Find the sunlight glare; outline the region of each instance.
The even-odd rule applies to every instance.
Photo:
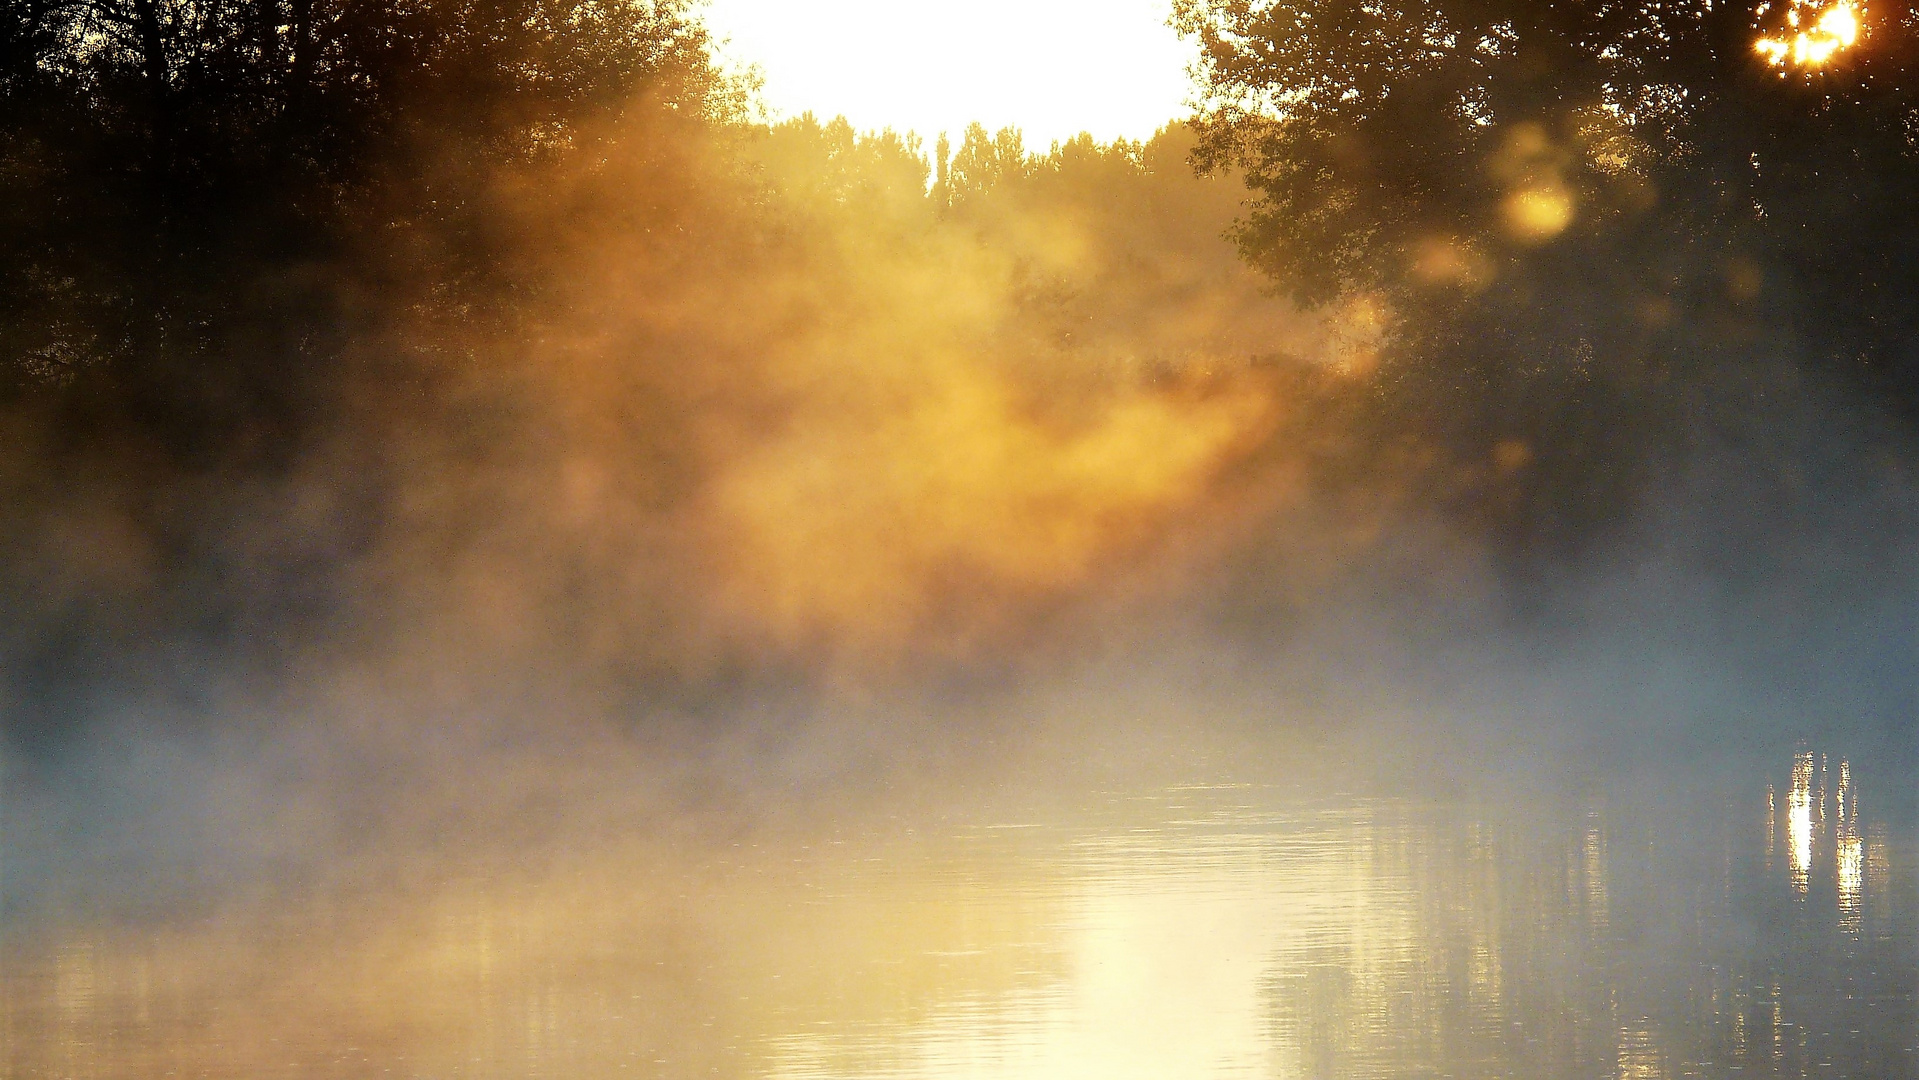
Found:
[[[1795,0],[1787,15],[1788,29],[1795,31],[1790,37],[1784,34],[1760,38],[1755,44],[1756,49],[1773,67],[1791,66],[1809,68],[1824,65],[1841,52],[1854,46],[1860,37],[1860,13],[1849,0],[1842,0],[1821,12],[1808,29],[1801,29],[1805,21],[1804,9],[1811,6],[1806,0]]]
[[[756,67],[763,80],[762,97],[775,119],[789,119],[810,111],[824,120],[842,114],[857,128],[918,132],[929,144],[943,131],[957,139],[968,123],[979,121],[992,131],[1010,125],[1022,129],[1028,147],[1039,150],[1086,130],[1100,140],[1147,137],[1184,112],[1189,89],[1185,69],[1197,54],[1169,27],[1170,0],[980,0],[964,5],[890,2],[886,0],[712,0],[704,13],[726,61],[734,68]]]

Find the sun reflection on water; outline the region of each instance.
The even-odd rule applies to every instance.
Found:
[[[1839,783],[1835,803],[1835,875],[1838,906],[1842,925],[1848,932],[1856,934],[1861,928],[1863,894],[1865,889],[1865,843],[1859,828],[1857,796],[1854,790],[1849,762],[1842,760],[1839,766]]]
[[[1803,750],[1795,758],[1787,806],[1788,859],[1793,887],[1802,895],[1809,891],[1813,839],[1812,781],[1814,770],[1814,754]]]
[[[1403,823],[1372,810],[1329,820],[1224,815],[1218,809],[1171,823],[1149,823],[1070,839],[1060,890],[1071,897],[1055,933],[1065,961],[1056,982],[1024,992],[1015,1007],[988,1012],[974,1002],[954,1002],[910,1030],[820,1030],[782,1038],[773,1076],[797,1080],[843,1075],[848,1061],[886,1062],[861,1075],[892,1077],[1112,1078],[1256,1074],[1305,1078],[1323,1075],[1328,1005],[1344,1016],[1385,1016],[1394,994],[1419,989],[1411,976],[1421,968],[1418,897]],[[1487,987],[1493,942],[1481,941],[1465,981]],[[1341,1025],[1339,1054],[1362,1056],[1381,1051]],[[1381,1028],[1369,1038],[1390,1041],[1392,1033]],[[982,902],[961,894],[956,903]]]

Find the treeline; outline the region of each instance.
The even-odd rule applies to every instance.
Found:
[[[1820,386],[1911,403],[1910,206],[1894,182],[1912,167],[1899,90],[1881,73],[1798,83],[1740,61],[1726,89],[1660,51],[1692,30],[1608,5],[1602,35],[1517,7],[1188,6],[1183,17],[1207,45],[1212,108],[1142,144],[1073,140],[1042,153],[981,127],[935,143],[805,118],[770,126],[750,120],[750,92],[717,73],[700,25],[678,3],[0,0],[0,362],[4,362],[4,655],[10,716],[87,711],[74,689],[139,672],[298,666],[327,648],[612,665],[646,686],[831,657],[1012,654],[1059,623],[1249,551],[1236,591],[1256,606],[1298,577],[1351,571],[1397,530],[1438,524],[1523,572],[1593,551],[1711,447],[1740,444],[1752,496],[1781,504],[1900,468],[1903,432],[1828,437],[1794,401]],[[1258,41],[1305,52],[1275,65]]]

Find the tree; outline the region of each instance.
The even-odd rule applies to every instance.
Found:
[[[948,164],[942,153],[939,198],[946,205],[959,205],[1005,182],[1017,179],[1028,166],[1028,158],[1020,130],[1008,127],[990,135],[982,124],[975,122],[968,125],[959,148]]]
[[[725,85],[711,68],[703,32],[674,0],[0,0],[0,215],[0,280],[11,301],[0,315],[0,355],[19,397],[63,386],[60,408],[91,408],[116,436],[156,436],[186,455],[229,455],[242,428],[271,432],[251,444],[287,448],[367,305],[351,296],[389,296],[398,284],[458,305],[462,284],[506,272],[484,205],[493,169],[572,146],[627,108],[663,110],[698,124],[730,106]],[[375,249],[404,235],[402,248]]]
[[[382,543],[406,469],[395,450],[455,408],[448,385],[507,381],[501,368],[475,372],[479,340],[511,353],[575,269],[537,256],[578,227],[579,177],[617,172],[620,208],[599,223],[671,236],[694,173],[655,166],[691,154],[740,100],[712,67],[703,32],[676,0],[0,0],[0,497],[0,604],[15,616],[0,638],[0,695],[13,704],[0,722],[51,730],[84,706],[82,686],[111,670],[137,677],[148,649],[177,649],[267,666],[352,610],[357,593],[341,569]],[[301,490],[326,490],[319,514],[257,548],[262,509]],[[349,446],[356,465],[332,471],[317,463]],[[75,520],[85,540],[66,540],[60,522]],[[100,539],[128,559],[91,556]],[[529,239],[533,219],[553,228]]]
[[[1919,403],[1919,203],[1905,193],[1919,189],[1919,15],[1911,7],[1797,0],[1180,0],[1176,20],[1202,44],[1205,91],[1195,162],[1203,168],[1240,167],[1257,197],[1235,232],[1244,254],[1305,301],[1323,304],[1360,293],[1381,298],[1400,316],[1398,343],[1381,375],[1407,421],[1439,429],[1456,449],[1524,440],[1553,481],[1534,488],[1533,517],[1577,529],[1594,506],[1618,506],[1624,478],[1666,437],[1685,438],[1701,418],[1738,425],[1733,384],[1782,380],[1807,365],[1864,382],[1909,411]]]

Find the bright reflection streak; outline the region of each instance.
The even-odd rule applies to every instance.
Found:
[[[1837,870],[1839,901],[1842,920],[1848,929],[1857,930],[1859,921],[1861,900],[1864,886],[1864,853],[1861,838],[1856,835],[1843,835],[1838,841]]]
[[[1864,844],[1858,830],[1857,796],[1853,789],[1848,761],[1840,762],[1840,783],[1837,800],[1838,832],[1836,848],[1836,878],[1841,922],[1846,930],[1856,932],[1860,926],[1862,900],[1865,882]]]
[[[1619,1080],[1664,1080],[1667,1074],[1662,1062],[1659,1048],[1651,1032],[1643,1023],[1620,1028],[1617,1058]]]
[[[1778,816],[1775,791],[1771,784],[1767,784],[1766,826],[1766,867],[1769,872],[1772,868],[1777,847],[1777,820]]]
[[[1787,14],[1789,34],[1759,38],[1754,47],[1772,66],[1810,68],[1827,64],[1835,55],[1856,45],[1861,33],[1860,11],[1844,0],[1822,11],[1807,26],[1805,9],[1812,6],[1804,0],[1794,0]]]
[[[1587,914],[1590,925],[1596,931],[1604,930],[1609,924],[1609,909],[1606,879],[1606,848],[1605,837],[1597,814],[1589,814],[1582,849]]]
[[[1792,785],[1788,796],[1787,825],[1789,866],[1794,890],[1803,895],[1808,891],[1813,839],[1812,802],[1811,784],[1813,771],[1813,754],[1808,750],[1797,755],[1792,772]]]

